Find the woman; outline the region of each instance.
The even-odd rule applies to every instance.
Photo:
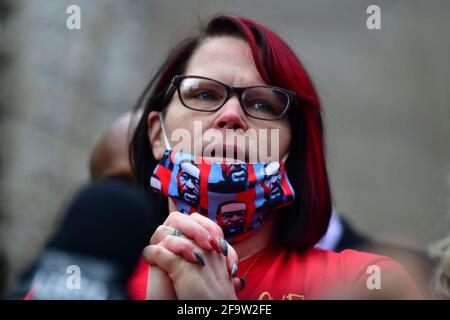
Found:
[[[311,80],[296,56],[280,37],[267,28],[247,18],[220,15],[213,18],[198,36],[186,39],[173,50],[141,96],[138,107],[143,113],[131,143],[130,156],[137,182],[152,194],[152,188],[162,194],[158,201],[161,206],[160,226],[151,237],[150,245],[144,249],[143,260],[130,283],[130,293],[133,298],[166,299],[302,299],[388,297],[393,293],[395,298],[419,298],[420,294],[403,268],[389,258],[348,250],[338,253],[312,248],[327,230],[331,209],[331,199],[325,163],[320,102]],[[244,163],[228,164],[230,159],[218,156],[204,157],[205,143],[190,154],[171,141],[172,133],[181,128],[200,140],[210,132],[224,133],[227,129],[243,131],[265,129],[279,131],[278,163],[258,158],[255,165],[249,162],[247,153]],[[196,121],[201,121],[203,131],[199,133],[193,128]],[[257,138],[249,136],[249,146],[258,146]],[[235,150],[235,146],[226,145],[222,148]]]

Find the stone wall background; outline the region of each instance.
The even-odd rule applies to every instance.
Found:
[[[74,191],[87,180],[89,152],[101,134],[116,117],[131,109],[138,96],[170,47],[196,27],[198,18],[204,20],[219,11],[238,13],[264,23],[280,34],[298,54],[317,85],[325,110],[328,164],[336,207],[362,231],[380,238],[421,247],[448,234],[450,223],[450,103],[448,79],[450,72],[450,2],[443,0],[354,1],[244,0],[211,1],[191,0],[94,0],[9,0],[14,10],[1,29],[1,48],[9,52],[8,66],[2,69],[0,130],[2,143],[0,189],[0,247],[8,256],[10,280],[39,254],[60,209]],[[66,30],[66,7],[71,4],[80,5],[82,12],[82,31]],[[371,31],[366,28],[366,8],[370,3],[381,6],[381,30]]]

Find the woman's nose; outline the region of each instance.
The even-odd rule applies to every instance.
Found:
[[[214,128],[219,129],[231,129],[236,130],[238,129],[247,130],[248,126],[246,121],[246,117],[240,105],[240,103],[237,97],[233,95],[217,112],[216,117],[214,121]]]

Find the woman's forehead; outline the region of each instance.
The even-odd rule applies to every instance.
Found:
[[[263,85],[267,84],[262,79],[257,69],[249,45],[243,40],[235,37],[227,36],[220,36],[206,39],[193,54],[188,63],[185,74],[201,76],[212,78],[233,86],[240,86]]]

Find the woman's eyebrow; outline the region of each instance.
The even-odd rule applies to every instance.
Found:
[[[214,73],[209,70],[199,69],[196,71],[189,71],[184,74],[190,76],[199,76],[209,78],[220,82],[230,86],[241,87],[260,86],[264,86],[269,85],[263,81],[260,77],[252,77],[240,82],[236,84],[232,83],[232,79],[233,81],[235,76],[234,74],[226,74]]]

